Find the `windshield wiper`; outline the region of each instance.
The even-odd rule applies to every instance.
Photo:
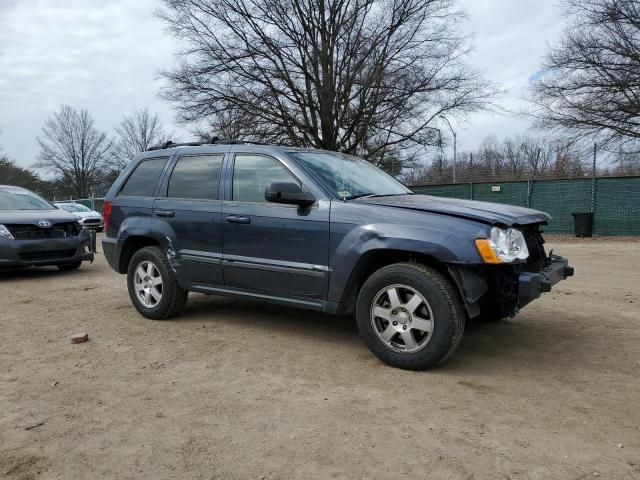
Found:
[[[369,192],[368,193],[364,193],[352,195],[347,196],[343,197],[343,200],[351,200],[359,198],[363,198],[367,197],[367,198],[375,196],[376,194]]]
[[[410,195],[414,195],[414,193],[412,192],[407,192],[403,193],[382,194],[366,193],[352,195],[343,198],[343,200],[352,200],[358,198],[374,198],[392,196]]]

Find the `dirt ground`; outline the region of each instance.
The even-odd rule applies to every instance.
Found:
[[[353,319],[278,307],[192,294],[184,315],[176,320],[156,322],[141,318],[130,305],[124,278],[111,271],[102,257],[70,274],[50,269],[0,273],[0,479],[166,479],[592,479],[640,479],[640,244],[636,242],[563,240],[556,243],[555,252],[569,257],[578,274],[523,310],[517,318],[496,325],[470,324],[457,354],[437,370],[413,373],[387,367],[370,354],[358,336]],[[88,331],[90,342],[72,346],[70,335]]]

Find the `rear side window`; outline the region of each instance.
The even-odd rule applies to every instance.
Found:
[[[204,156],[188,156],[179,158],[174,168],[169,181],[167,196],[173,198],[196,199],[214,200],[218,199],[218,188],[223,159],[223,155],[206,155]]]
[[[123,186],[119,194],[121,196],[134,196],[149,197],[153,196],[157,182],[163,169],[167,161],[167,157],[155,158],[143,161],[136,167]]]

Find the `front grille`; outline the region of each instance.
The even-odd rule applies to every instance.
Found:
[[[74,257],[77,251],[73,249],[68,249],[66,250],[60,250],[37,252],[32,252],[20,253],[19,256],[23,261],[39,261],[60,260],[69,259]]]
[[[16,240],[27,240],[50,239],[59,239],[66,238],[77,235],[79,232],[79,227],[76,222],[65,222],[61,223],[57,223],[48,228],[44,228],[34,225],[21,225],[17,224],[9,225],[5,225]]]

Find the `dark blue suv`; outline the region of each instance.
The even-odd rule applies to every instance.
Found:
[[[217,141],[207,144],[166,144],[134,158],[109,191],[104,208],[106,234],[102,245],[111,268],[128,276],[128,291],[136,310],[149,319],[166,319],[181,312],[190,291],[255,299],[332,313],[355,313],[360,333],[373,353],[392,366],[410,369],[424,369],[444,361],[460,343],[467,317],[495,320],[511,315],[573,272],[566,259],[545,253],[540,227],[550,218],[546,213],[518,207],[418,195],[367,162],[341,153],[308,149]]]

